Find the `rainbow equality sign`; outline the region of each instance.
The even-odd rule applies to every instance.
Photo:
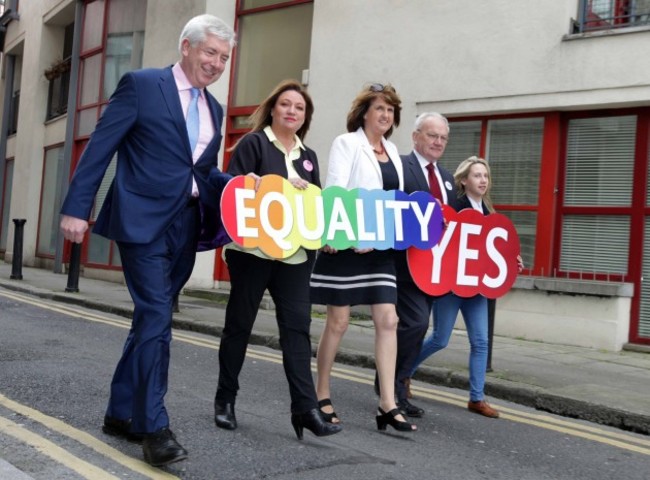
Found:
[[[262,177],[258,191],[254,190],[255,182],[251,177],[237,176],[227,184],[222,194],[221,207],[223,225],[233,241],[244,248],[259,248],[270,257],[281,259],[290,257],[301,247],[314,250],[327,245],[337,249],[357,248],[392,249],[403,250],[408,248],[429,249],[438,243],[443,231],[443,216],[438,202],[427,192],[417,192],[410,195],[396,190],[390,191],[357,189],[349,190],[339,187],[330,187],[322,190],[311,184],[305,191],[294,188],[289,181],[276,174]]]

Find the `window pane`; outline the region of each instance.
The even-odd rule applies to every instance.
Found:
[[[100,264],[107,265],[109,260],[110,245],[111,241],[101,236],[93,234],[89,236],[88,244],[87,263]]]
[[[516,211],[498,210],[498,213],[504,214],[512,221],[519,237],[520,243],[520,252],[526,268],[531,268],[534,263],[535,247],[536,232],[537,216],[537,212],[527,211]]]
[[[106,171],[95,198],[95,203],[91,217],[91,220],[95,221],[103,204],[109,189],[112,183],[115,174],[117,159],[117,154],[115,154],[108,167]]]
[[[560,270],[568,272],[606,273],[623,275],[627,274],[629,243],[630,218],[621,216],[567,215],[563,219],[561,247]]]
[[[450,122],[450,129],[449,142],[441,159],[441,165],[447,169],[453,174],[460,163],[460,162],[473,155],[479,156],[481,135],[481,121],[472,121],[468,122]]]
[[[490,164],[493,183],[491,190],[491,198],[495,204],[510,205],[537,205],[544,121],[543,117],[519,119],[491,120],[488,124],[488,136],[486,150],[486,157]]]
[[[641,292],[639,322],[638,335],[644,337],[650,338],[650,217],[645,217],[645,224],[642,274],[644,281],[640,282]]]
[[[144,30],[146,18],[147,0],[110,0],[108,16],[108,34],[119,33],[131,33],[135,31],[140,31]]]
[[[82,63],[83,67],[83,71],[81,85],[80,106],[97,103],[99,100],[99,86],[101,67],[101,54],[100,54],[84,59]]]
[[[111,263],[112,266],[121,266],[121,257],[119,251],[116,244],[113,241],[112,246],[112,255],[113,255]]]
[[[59,219],[58,210],[60,203],[60,189],[57,188],[59,174],[63,164],[63,147],[46,150],[45,159],[44,173],[42,181],[42,194],[39,221],[37,254],[55,255],[56,239],[58,232],[58,221]]]
[[[83,33],[82,34],[82,51],[86,51],[93,48],[99,47],[101,44],[103,33],[104,9],[104,0],[95,0],[94,2],[86,4],[85,9]]]
[[[102,95],[103,100],[107,100],[116,88],[120,77],[126,72],[141,68],[142,60],[147,1],[143,0],[135,2],[131,0],[111,0],[109,7],[108,20],[108,30],[105,61],[104,84]]]
[[[590,0],[590,8],[592,13],[602,18],[608,18],[613,17],[614,0]]]
[[[77,135],[79,137],[90,135],[93,131],[96,125],[97,121],[97,108],[91,108],[89,109],[81,110],[78,115],[77,130],[78,128]]]
[[[311,37],[313,3],[242,16],[240,20],[240,41],[237,51],[237,83],[235,88],[234,105],[239,106],[257,105],[266,97],[273,87],[283,79],[292,78],[301,81],[303,69],[308,69]]]
[[[69,71],[50,81],[49,90],[49,96],[47,118],[48,120],[55,117],[65,114],[67,111],[67,107],[68,93],[70,81],[70,73]]]
[[[566,181],[564,195],[564,206],[631,206],[637,116],[623,116],[582,119],[574,119],[569,122],[567,148]]]
[[[74,22],[65,27],[64,32],[64,39],[62,59],[69,59],[72,55],[72,50],[74,34]]]
[[[109,34],[107,41],[102,99],[106,100],[110,97],[117,87],[118,81],[125,73],[140,68],[142,61],[142,40],[144,36],[144,32],[137,32],[125,34]],[[137,44],[137,49],[133,47]]]
[[[231,117],[232,124],[232,128],[235,129],[251,129],[252,127],[249,114],[245,116],[241,116]]]
[[[2,200],[2,222],[0,226],[0,250],[6,250],[7,246],[8,231],[9,229],[10,203],[12,187],[14,161],[6,161],[4,190]]]

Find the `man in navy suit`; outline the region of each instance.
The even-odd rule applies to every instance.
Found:
[[[406,258],[406,251],[398,251],[396,259],[398,296],[396,308],[399,319],[397,335],[398,348],[396,366],[396,381],[395,390],[397,398],[397,404],[403,414],[413,417],[421,417],[425,411],[409,402],[411,369],[418,355],[429,324],[429,319],[434,297],[423,292],[415,285],[410,274]],[[438,161],[444,153],[449,137],[449,125],[447,119],[438,113],[424,113],[417,117],[412,135],[414,149],[410,154],[401,157],[404,171],[404,191],[409,194],[418,191],[429,192],[443,204],[448,204],[455,208],[457,198],[453,175],[439,165]]]
[[[134,303],[132,326],[114,374],[103,429],[107,434],[142,440],[145,461],[157,467],[185,459],[188,453],[176,440],[169,428],[169,419],[164,405],[169,365],[173,299],[191,275],[201,228],[219,219],[201,213],[218,211],[221,192],[230,177],[217,169],[217,157],[221,141],[222,108],[205,87],[220,79],[235,43],[235,35],[231,27],[213,15],[201,15],[191,19],[184,28],[179,41],[180,60],[175,65],[161,69],[145,69],[127,73],[121,79],[90,139],[76,169],[61,211],[61,228],[66,240],[79,243],[83,241],[96,193],[111,159],[117,153],[116,173],[93,229],[94,233],[116,241],[120,253],[125,279]]]

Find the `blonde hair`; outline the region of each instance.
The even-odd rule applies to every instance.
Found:
[[[485,159],[475,156],[471,156],[460,163],[454,174],[454,179],[459,198],[466,194],[464,184],[463,186],[462,181],[467,179],[470,173],[472,166],[479,164],[483,165],[486,169],[488,174],[488,185],[485,193],[482,199],[487,208],[490,213],[495,213],[495,210],[492,204],[489,193],[492,185],[491,171],[488,163]]]

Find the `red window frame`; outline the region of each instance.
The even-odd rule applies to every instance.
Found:
[[[227,169],[232,154],[231,149],[242,136],[251,129],[235,126],[235,120],[239,117],[250,116],[259,105],[235,105],[234,100],[237,81],[237,47],[235,47],[231,56],[232,60],[230,73],[228,106],[225,116],[224,148],[223,161],[223,171]],[[315,0],[296,0],[280,1],[274,4],[253,8],[244,8],[244,4],[245,0],[236,0],[235,19],[234,29],[239,35],[239,30],[240,20],[242,16],[286,8],[304,4],[313,3]],[[229,275],[227,267],[221,258],[221,250],[219,247],[215,256],[214,274],[213,279],[219,281],[229,281]]]
[[[72,157],[70,175],[71,177],[90,137],[91,133],[79,135],[77,128],[80,112],[96,109],[98,120],[101,115],[104,106],[108,104],[108,99],[103,99],[102,94],[104,87],[104,76],[107,26],[108,22],[108,14],[111,0],[104,0],[101,25],[102,25],[102,35],[99,45],[86,49],[82,43],[80,51],[80,67],[79,71],[76,108]],[[101,55],[98,88],[98,101],[81,106],[81,85],[83,77],[84,60],[95,55]],[[110,240],[108,263],[97,263],[88,261],[88,250],[92,228],[95,222],[89,219],[89,228],[82,244],[81,263],[88,267],[119,271],[123,268],[118,265],[113,265],[117,247],[114,242]],[[66,246],[64,250],[64,261],[69,261],[70,243],[66,241]],[[87,11],[84,7],[84,13],[82,20],[82,33],[85,29],[87,19],[86,15]],[[96,0],[85,0],[84,6],[94,2]]]
[[[540,167],[538,202],[536,206],[528,206],[496,204],[495,209],[537,211],[535,258],[533,266],[523,273],[530,275],[604,281],[625,282],[634,284],[634,293],[631,304],[629,340],[634,343],[650,344],[650,338],[639,336],[638,330],[640,319],[642,266],[645,222],[650,220],[650,201],[647,197],[650,156],[650,107],[575,112],[531,112],[519,115],[502,115],[449,118],[453,130],[454,121],[481,121],[480,155],[485,156],[488,122],[494,119],[544,117],[544,129]],[[564,206],[564,192],[562,187],[566,178],[566,158],[569,120],[580,118],[611,117],[611,116],[636,115],[637,124],[631,205],[626,207],[588,206]],[[630,217],[630,240],[626,275],[588,274],[577,272],[564,272],[559,269],[561,248],[562,220],[568,214],[603,215],[622,215]]]

